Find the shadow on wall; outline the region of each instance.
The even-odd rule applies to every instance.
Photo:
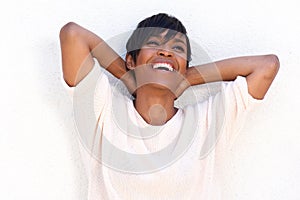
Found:
[[[72,98],[68,92],[68,87],[65,83],[62,76],[62,67],[60,53],[59,39],[56,41],[51,41],[45,40],[40,42],[34,52],[36,60],[37,86],[42,102],[51,110],[51,113],[44,112],[43,120],[49,120],[48,114],[54,116],[53,125],[53,131],[51,131],[54,135],[64,133],[63,138],[66,138],[63,142],[67,147],[69,156],[65,159],[73,164],[74,168],[72,171],[72,178],[74,181],[74,193],[73,197],[78,197],[78,200],[85,199],[87,195],[86,191],[87,185],[87,180],[83,172],[84,168],[80,160],[81,160],[77,142],[77,133],[73,118]],[[57,127],[60,130],[56,130]]]

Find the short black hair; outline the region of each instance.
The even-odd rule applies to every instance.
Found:
[[[127,53],[132,56],[134,63],[136,60],[141,48],[144,44],[151,36],[160,34],[167,30],[168,31],[165,37],[166,40],[168,40],[175,36],[179,32],[185,36],[187,44],[187,68],[191,59],[191,48],[189,39],[187,36],[186,28],[184,26],[178,19],[174,17],[164,13],[160,13],[155,15],[154,15],[143,20],[139,23],[134,31],[128,40],[126,46]]]

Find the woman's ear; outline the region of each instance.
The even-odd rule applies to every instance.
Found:
[[[126,66],[129,70],[133,70],[135,68],[135,64],[132,56],[128,54],[126,54]]]

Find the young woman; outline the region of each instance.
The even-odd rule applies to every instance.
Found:
[[[140,22],[126,44],[127,52],[125,61],[97,35],[74,23],[68,23],[61,30],[60,35],[62,54],[63,75],[66,82],[70,87],[78,87],[94,68],[96,58],[100,65],[118,79],[122,80],[134,98],[129,98],[124,95],[115,96],[113,87],[107,77],[102,74],[99,85],[100,95],[99,106],[101,110],[97,126],[102,138],[97,140],[99,153],[88,162],[94,163],[90,169],[89,199],[217,199],[221,196],[217,174],[222,173],[216,171],[216,166],[222,159],[219,154],[230,137],[237,129],[240,120],[245,118],[244,114],[264,97],[277,73],[279,66],[278,58],[274,55],[253,56],[237,57],[197,66],[188,66],[191,58],[191,47],[185,28],[179,20],[164,13],[160,13],[147,18]],[[222,85],[222,90],[216,95],[209,97],[206,101],[181,108],[174,107],[174,101],[190,86],[208,83],[216,81],[231,81]],[[113,115],[118,115],[120,119],[116,119]]]

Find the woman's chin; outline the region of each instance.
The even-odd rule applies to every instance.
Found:
[[[176,91],[180,83],[183,81],[184,77],[179,73],[175,71],[170,71],[160,70],[144,67],[143,68],[136,71],[135,72],[137,83],[137,88],[144,86],[149,86],[153,88],[160,89],[165,89],[170,90],[173,94]]]

